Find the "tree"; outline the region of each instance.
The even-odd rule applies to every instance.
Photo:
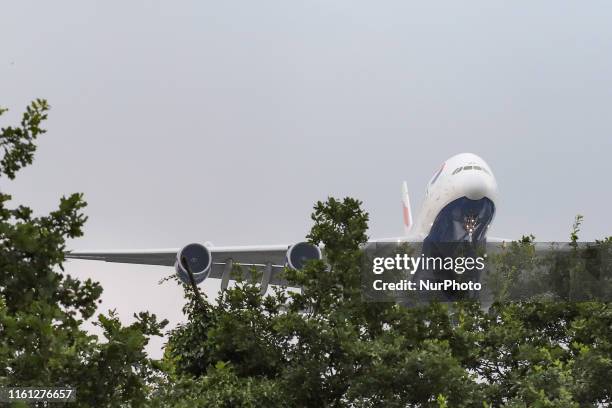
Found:
[[[361,248],[367,239],[367,215],[360,207],[360,201],[349,198],[340,201],[330,198],[326,203],[318,202],[313,215],[314,225],[308,238],[313,243],[326,245],[326,262],[312,262],[301,271],[286,270],[287,280],[303,288],[302,292],[289,293],[277,289],[269,296],[262,296],[257,285],[245,280],[219,295],[216,304],[207,304],[205,308],[199,308],[186,286],[189,301],[185,308],[189,321],[173,331],[166,350],[166,363],[172,367],[170,383],[216,376],[219,363],[239,379],[274,385],[270,389],[278,406],[405,406],[409,404],[438,407],[438,396],[445,396],[449,406],[458,406],[467,400],[481,407],[482,394],[468,372],[463,369],[452,348],[452,331],[447,308],[438,304],[427,308],[411,309],[390,303],[366,303],[362,301],[360,269],[363,254]],[[220,391],[213,386],[199,388],[197,392],[203,398]],[[163,392],[166,399],[180,400],[181,396],[173,392],[173,386],[169,385]]]
[[[81,329],[82,322],[93,317],[103,288],[91,280],[81,281],[62,272],[66,239],[82,235],[84,202],[80,193],[61,198],[58,210],[37,218],[27,206],[10,207],[11,196],[0,192],[0,386],[72,386],[77,388],[77,406],[333,407],[591,407],[612,405],[612,306],[604,301],[579,302],[551,301],[541,298],[497,302],[487,309],[474,302],[437,303],[411,308],[393,303],[365,302],[362,297],[360,269],[364,260],[363,244],[367,241],[368,215],[354,198],[330,199],[315,204],[309,242],[325,245],[326,261],[311,261],[303,270],[285,270],[287,280],[302,291],[277,289],[262,297],[256,279],[245,279],[258,271],[233,270],[238,284],[218,295],[215,303],[202,298],[198,290],[184,284],[188,321],[171,332],[162,362],[151,361],[143,351],[149,336],[160,335],[164,324],[148,313],[137,313],[135,323],[124,327],[114,312],[98,315],[97,322],[104,330],[103,341]],[[579,217],[571,234],[572,256],[548,264],[548,272],[536,278],[569,298],[586,293],[607,293],[612,283],[612,239],[605,239],[584,250],[578,244]],[[0,177],[14,178],[19,170],[33,161],[36,138],[45,132],[40,125],[46,119],[48,104],[38,99],[27,108],[19,127],[0,130],[0,145],[5,153],[0,163]],[[512,244],[502,259],[500,294],[505,295],[515,290],[504,279],[543,265],[530,257],[535,252],[532,236]],[[577,291],[573,284],[588,276],[585,268],[594,263],[601,268],[599,279]],[[557,283],[570,278],[570,285]]]
[[[150,335],[160,335],[165,322],[158,322],[154,314],[140,313],[136,316],[136,322],[124,327],[115,314],[99,315],[97,323],[103,329],[105,340],[101,341],[81,328],[82,323],[94,316],[102,290],[99,284],[90,280],[81,281],[64,273],[63,268],[66,239],[80,237],[86,217],[82,213],[85,203],[80,193],[61,198],[58,209],[45,216],[35,217],[31,209],[21,205],[9,208],[11,196],[3,192],[0,195],[0,386],[71,386],[77,389],[77,406],[118,406],[122,404],[137,406],[144,402],[148,391],[148,383],[155,373],[154,363],[145,355],[144,348]],[[4,154],[0,163],[0,177],[14,178],[19,170],[32,162],[36,148],[35,140],[46,131],[41,126],[46,118],[49,107],[46,101],[38,99],[28,106],[19,126],[2,128],[0,132],[0,144]],[[0,115],[7,110],[0,109]]]
[[[220,294],[214,303],[197,303],[195,293],[185,286],[188,302],[184,308],[189,320],[172,331],[165,353],[167,381],[160,386],[152,400],[154,407],[171,403],[188,405],[200,401],[214,401],[214,406],[341,407],[582,407],[610,403],[612,370],[612,309],[608,303],[526,301],[497,303],[486,310],[474,302],[438,303],[410,308],[391,303],[369,303],[361,300],[360,273],[368,219],[356,199],[331,199],[316,204],[309,239],[313,244],[325,244],[326,262],[312,261],[301,271],[286,270],[286,279],[303,289],[299,292],[276,290],[268,296],[261,296],[257,283],[240,279],[237,285]],[[527,238],[513,246],[510,259],[532,247],[534,240]]]

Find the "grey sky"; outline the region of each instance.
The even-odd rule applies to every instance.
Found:
[[[532,2],[280,1],[247,2],[110,1],[102,2],[4,2],[0,9],[0,105],[13,109],[0,124],[15,122],[26,103],[36,97],[47,97],[53,108],[33,166],[21,172],[17,181],[0,185],[42,213],[53,208],[61,194],[83,191],[89,204],[86,236],[72,244],[74,248],[115,248],[178,247],[195,240],[220,245],[295,242],[308,231],[311,204],[330,195],[360,197],[371,215],[371,237],[401,235],[402,229],[399,192],[401,180],[407,179],[415,211],[420,207],[426,182],[445,158],[465,150],[479,154],[490,164],[500,185],[500,202],[491,235],[511,237],[533,232],[540,240],[566,239],[575,213],[585,214],[582,239],[600,238],[612,232],[610,183],[612,142],[612,5],[608,2]],[[151,309],[175,322],[180,318],[181,292],[170,283],[157,287],[157,280],[171,272],[168,268],[74,262],[66,270],[101,281],[105,288],[104,307],[116,307],[126,319],[134,310]],[[215,283],[203,285],[212,293]]]

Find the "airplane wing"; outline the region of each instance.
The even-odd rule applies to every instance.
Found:
[[[516,239],[503,238],[495,237],[491,237],[487,236],[486,240],[490,243],[510,243],[514,241],[516,241]]]
[[[287,264],[291,249],[305,243],[292,244],[241,246],[218,246],[206,247],[210,251],[211,259],[210,269],[207,278],[221,279],[221,288],[225,289],[228,285],[233,266],[239,265],[244,267],[243,272],[247,272],[253,267],[262,273],[262,292],[267,288],[268,284],[279,285],[288,285],[287,281],[281,276]],[[123,263],[147,265],[174,266],[181,248],[137,250],[70,251],[66,253],[66,259],[92,260],[117,263]],[[370,240],[367,244],[402,242],[420,242],[417,238],[397,237],[390,237],[376,240]],[[509,239],[489,237],[487,242],[494,243],[509,243],[514,240]],[[301,258],[301,263],[306,259],[314,259],[312,254],[305,256],[296,251],[297,258]],[[319,248],[318,259],[321,259],[321,252]]]
[[[292,266],[301,264],[310,259],[322,259],[321,249],[304,242],[299,242],[294,244],[265,245],[247,246],[212,246],[206,248],[210,251],[211,261],[210,268],[206,278],[214,278],[221,279],[221,289],[227,288],[233,266],[238,265],[243,266],[243,274],[253,267],[262,273],[262,292],[266,289],[268,284],[290,286],[288,282],[282,277],[282,273],[288,264]],[[109,262],[148,265],[175,266],[177,255],[185,248],[170,248],[166,249],[132,250],[101,250],[89,251],[83,250],[67,252],[65,256],[69,259],[91,260]],[[369,243],[382,242],[399,242],[405,240],[404,236],[373,241]]]
[[[279,274],[285,269],[287,253],[291,245],[258,245],[256,246],[246,246],[208,247],[212,257],[210,271],[208,277],[222,279],[222,288],[227,286],[233,265],[239,264],[244,267],[243,272],[247,272],[252,266],[264,273],[263,279],[271,284],[280,285],[288,284]],[[182,248],[171,248],[167,249],[139,250],[80,251],[71,251],[65,254],[67,259],[92,260],[110,262],[149,265],[174,266],[177,258],[177,254]]]
[[[575,244],[568,242],[542,241],[544,242],[533,242],[532,244],[534,249],[537,254],[542,255],[549,253],[569,252],[575,249]],[[506,248],[513,242],[520,242],[522,239],[514,239],[490,237],[487,237],[487,244],[493,244],[493,247],[502,248]],[[578,242],[577,245],[581,248],[589,247],[587,242]]]

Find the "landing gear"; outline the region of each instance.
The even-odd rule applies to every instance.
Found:
[[[472,215],[466,215],[464,222],[463,228],[467,233],[469,237],[469,242],[473,241],[473,234],[476,229],[478,224],[478,220],[476,216]]]

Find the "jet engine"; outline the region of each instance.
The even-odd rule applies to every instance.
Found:
[[[188,268],[192,272],[195,283],[198,284],[205,280],[208,276],[212,265],[212,256],[210,250],[206,247],[198,243],[191,243],[182,248],[177,254],[177,258],[175,262],[175,268],[177,275],[181,281],[187,284],[190,284],[190,280],[188,272]]]
[[[317,246],[307,242],[301,242],[291,245],[287,252],[286,257],[286,261],[288,266],[293,269],[300,269],[304,267],[307,261],[312,260],[318,260],[322,259],[322,254],[320,248]]]

